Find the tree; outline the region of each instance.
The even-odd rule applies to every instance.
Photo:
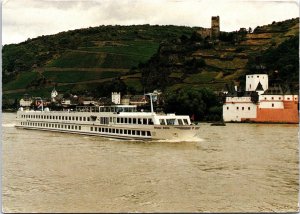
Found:
[[[217,120],[221,118],[222,112],[220,109],[221,104],[218,100],[217,96],[210,90],[205,88],[203,89],[199,89],[185,88],[177,91],[170,92],[166,95],[164,108],[166,112],[174,112],[177,114],[194,116],[196,121],[203,120]]]

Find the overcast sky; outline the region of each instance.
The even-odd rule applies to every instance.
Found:
[[[221,31],[230,31],[237,30],[242,27],[250,27],[254,28],[259,25],[269,24],[273,21],[281,21],[299,16],[299,4],[297,0],[191,0],[3,0],[2,5],[2,44],[18,43],[24,41],[28,38],[34,38],[38,36],[53,34],[60,32],[74,29],[104,25],[128,25],[137,24],[182,25],[189,26],[210,27],[211,16],[220,16]]]

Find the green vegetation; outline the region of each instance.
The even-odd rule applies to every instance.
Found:
[[[60,56],[60,57],[54,60],[46,66],[50,67],[69,68],[86,68],[101,67],[102,64],[104,59],[105,55],[100,53],[95,54],[95,53],[80,52],[74,51],[68,51],[64,53]]]
[[[132,93],[137,93],[135,92],[142,93],[143,93],[143,87],[140,81],[140,79],[134,78],[130,78],[125,80],[124,81],[124,82],[127,86],[129,88],[129,92]]]
[[[115,71],[80,71],[76,70],[74,71],[47,71],[43,72],[43,75],[48,79],[54,82],[59,83],[73,83],[85,81],[95,80],[100,79],[111,78],[119,76],[121,76],[123,72]]]
[[[3,85],[3,90],[11,90],[27,88],[28,85],[32,82],[38,77],[38,73],[36,72],[25,72],[17,75],[16,79]]]
[[[166,96],[165,102],[165,106],[166,112],[175,112],[176,114],[189,115],[197,121],[216,121],[221,120],[222,116],[222,105],[215,93],[208,89],[195,89],[189,88],[187,89],[182,89],[174,91],[169,91]]]
[[[249,69],[249,73],[266,72],[270,74],[270,78],[280,78],[282,81],[290,83],[298,83],[299,77],[299,35],[291,38],[287,40],[282,43],[277,47],[272,47],[263,52],[259,55],[251,58],[248,64]]]
[[[218,72],[204,72],[200,73],[191,75],[184,80],[184,82],[189,83],[208,83],[214,80],[215,77],[217,76]]]

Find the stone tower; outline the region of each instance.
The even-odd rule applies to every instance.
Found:
[[[211,25],[211,39],[218,39],[220,34],[220,21],[219,16],[212,16]]]

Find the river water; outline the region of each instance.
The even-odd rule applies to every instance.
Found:
[[[260,211],[269,212],[286,212],[298,210],[298,175],[298,125],[268,124],[228,124],[224,127],[202,124],[201,131],[202,140],[181,142],[154,141],[146,142],[113,140],[99,137],[41,131],[24,130],[14,128],[16,114],[4,113],[2,124],[2,151],[3,155],[2,172],[2,200],[4,212],[209,212],[256,212]]]

